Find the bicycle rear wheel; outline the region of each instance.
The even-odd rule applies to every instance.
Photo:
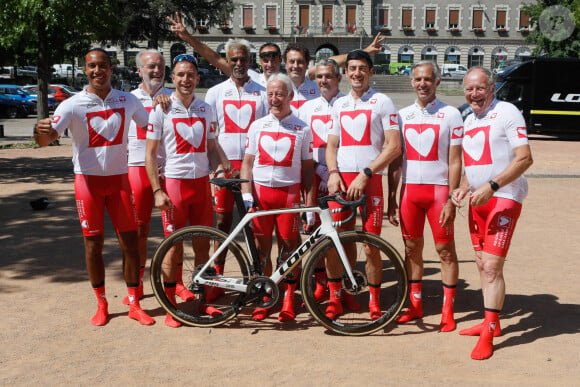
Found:
[[[156,251],[151,263],[151,283],[155,296],[163,308],[175,319],[185,325],[203,327],[209,327],[223,324],[235,317],[237,312],[232,304],[240,293],[235,291],[221,288],[195,285],[193,281],[199,266],[203,262],[196,262],[193,242],[195,242],[199,252],[199,245],[208,246],[210,256],[227,237],[225,233],[217,229],[201,226],[193,226],[183,228],[174,232],[163,240]],[[220,258],[225,255],[225,262],[223,275],[217,275],[212,266],[203,276],[208,279],[235,281],[241,283],[247,283],[250,276],[250,266],[245,251],[233,240]],[[165,294],[164,287],[168,272],[176,269],[175,261],[171,256],[179,255],[179,250],[183,250],[183,269],[182,273],[183,285],[196,296],[194,300],[183,301],[177,296],[175,305]]]
[[[301,280],[303,296],[307,309],[322,325],[331,330],[340,334],[357,336],[370,334],[379,330],[391,322],[403,307],[408,290],[408,284],[406,270],[402,259],[398,252],[385,240],[375,235],[362,232],[353,231],[340,233],[339,237],[348,256],[360,288],[356,293],[350,291],[350,282],[346,277],[346,273],[336,251],[334,244],[330,238],[324,240],[317,246],[305,263]],[[320,268],[326,266],[328,259],[335,259],[341,281],[342,314],[332,318],[327,317],[326,313],[329,306],[328,289],[326,289],[326,296],[317,300],[314,294],[317,284],[317,276],[320,283]],[[367,253],[380,255],[380,273],[372,274],[373,280],[380,284],[379,296],[380,302],[380,315],[372,319],[369,306],[370,292],[368,284],[369,276],[367,265]]]

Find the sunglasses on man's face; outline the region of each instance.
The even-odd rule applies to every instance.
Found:
[[[267,61],[275,59],[281,56],[275,51],[266,51],[260,53],[259,56],[261,60],[265,60]]]

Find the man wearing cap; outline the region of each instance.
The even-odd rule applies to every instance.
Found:
[[[147,137],[146,158],[146,167],[153,191],[156,207],[162,210],[164,231],[165,236],[189,224],[194,225],[213,226],[212,198],[209,182],[209,174],[212,167],[229,172],[233,168],[215,138],[216,116],[212,107],[195,97],[194,91],[198,81],[197,63],[194,57],[188,54],[182,54],[174,57],[172,78],[177,90],[170,96],[171,106],[166,114],[159,105],[150,115]],[[167,297],[174,302],[176,293],[180,293],[185,300],[193,300],[195,295],[183,286],[181,270],[183,257],[182,248],[177,248],[170,251],[164,260],[164,286]],[[205,240],[193,240],[196,266],[205,263],[209,258],[209,242]],[[165,176],[165,186],[160,183],[157,165],[157,157],[160,144],[164,147],[166,158],[164,170]],[[201,311],[211,315],[221,312],[205,303],[211,301],[212,289],[207,289],[206,298],[200,306]],[[171,327],[179,327],[180,323],[176,321],[168,314],[164,323]],[[220,163],[215,166],[214,159]]]
[[[332,126],[329,131],[326,153],[326,162],[329,170],[328,189],[330,193],[345,192],[347,200],[356,200],[364,193],[367,197],[367,219],[363,223],[363,230],[380,236],[384,207],[381,171],[401,154],[401,148],[397,110],[389,97],[370,88],[370,79],[373,73],[373,64],[369,54],[361,50],[354,50],[347,55],[346,66],[346,76],[351,86],[351,92],[334,102],[332,114]],[[367,255],[367,263],[366,267],[371,296],[369,307],[372,319],[378,319],[381,315],[379,299],[380,293],[382,264],[379,256],[373,249],[369,249]],[[326,313],[329,318],[334,318],[342,313],[341,294],[341,274],[340,265],[332,265],[332,259],[327,259],[327,271],[330,299]],[[343,220],[348,214],[333,214],[336,220]],[[344,227],[347,231],[354,229],[354,221]]]

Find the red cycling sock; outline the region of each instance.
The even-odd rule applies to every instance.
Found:
[[[443,284],[443,290],[444,294],[443,301],[442,314],[440,326],[440,332],[449,332],[455,330],[456,324],[454,318],[454,302],[456,291],[456,285],[450,286]]]
[[[144,312],[141,308],[139,304],[138,295],[138,287],[137,286],[133,287],[128,287],[128,296],[130,304],[129,307],[129,315],[128,313],[129,318],[137,320],[141,325],[153,325],[155,322],[155,320]]]
[[[493,352],[493,342],[494,332],[497,325],[499,321],[499,311],[497,310],[485,309],[485,319],[483,323],[483,328],[480,335],[479,339],[474,349],[471,354],[471,358],[477,360],[481,360],[486,359],[492,356]]]
[[[372,321],[379,319],[382,315],[380,304],[380,298],[381,284],[374,284],[368,283],[370,295],[369,304],[370,317]]]
[[[315,271],[316,289],[315,287],[314,296],[316,301],[319,302],[323,301],[328,298],[326,293],[327,287],[327,277],[326,272],[324,268],[316,268]]]
[[[144,275],[145,267],[141,265],[139,274],[140,276],[140,280],[137,295],[139,300],[143,298],[144,293],[143,288],[143,282],[142,280]],[[128,296],[125,296],[122,302],[125,305],[130,305],[129,298]]]
[[[215,263],[214,266],[215,266],[216,274],[219,275],[223,275],[224,273],[225,263]]]
[[[176,284],[174,283],[165,283],[164,286],[164,290],[166,295],[169,299],[172,304],[176,306],[176,294],[175,296],[176,288]],[[182,326],[180,322],[175,320],[168,312],[165,319],[165,325],[166,325],[170,327],[175,328]]]
[[[92,288],[94,292],[97,297],[98,302],[97,311],[95,315],[91,319],[91,324],[97,326],[101,326],[105,325],[108,321],[108,304],[105,293],[105,287],[103,283]]]
[[[460,335],[473,336],[478,336],[480,335],[484,325],[484,323],[482,322],[472,327],[464,329],[460,331],[459,332]],[[501,329],[499,319],[494,330],[494,337],[498,337],[501,336]]]
[[[329,290],[329,301],[325,313],[328,318],[332,320],[343,313],[341,301],[341,293],[342,283],[341,279],[334,279],[328,278],[328,282],[327,282]]]
[[[410,291],[409,295],[410,299],[410,305],[408,309],[399,317],[395,321],[398,323],[405,323],[410,321],[416,319],[423,317],[422,300],[422,281],[410,281]]]
[[[296,288],[297,284],[296,280],[292,280],[292,282],[289,281],[285,283],[285,294],[283,302],[283,306],[281,311],[277,319],[282,322],[289,321],[295,319],[294,303],[295,299],[294,292]]]

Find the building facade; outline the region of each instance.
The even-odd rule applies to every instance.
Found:
[[[192,34],[215,50],[224,54],[224,45],[228,38],[239,37],[250,40],[254,56],[262,43],[276,42],[283,51],[288,42],[299,42],[304,44],[315,58],[342,53],[367,46],[379,31],[387,37],[381,53],[375,55],[375,63],[387,69],[390,62],[413,63],[423,59],[431,59],[439,64],[450,63],[460,64],[466,67],[480,65],[493,69],[504,66],[508,60],[524,58],[531,55],[533,47],[525,43],[525,38],[530,30],[529,18],[522,10],[523,4],[517,0],[479,0],[475,2],[458,1],[420,2],[415,0],[401,1],[375,0],[263,0],[237,2],[234,14],[224,16],[222,24],[208,27],[203,20],[194,21],[188,28]],[[168,64],[176,54],[193,51],[190,47],[181,42],[164,42],[161,49]],[[138,50],[124,51],[109,46],[108,50],[115,52],[121,63],[125,65]]]

